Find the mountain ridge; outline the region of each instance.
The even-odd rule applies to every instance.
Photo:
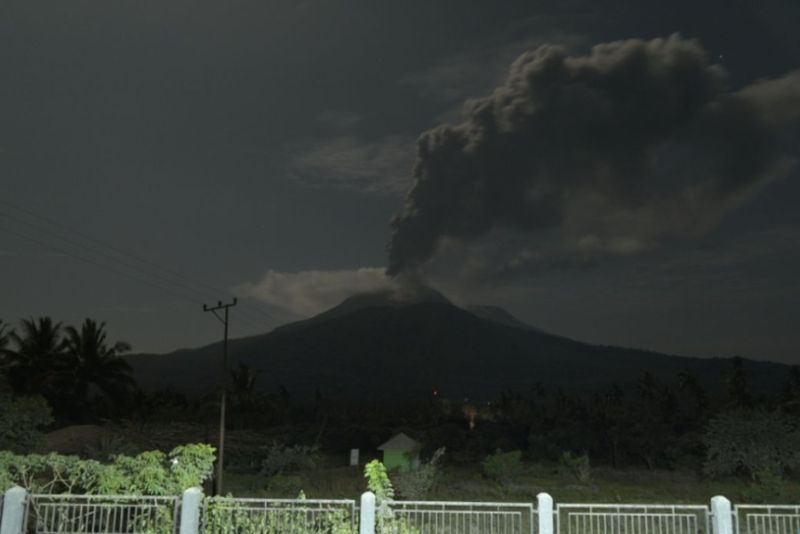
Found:
[[[679,372],[690,372],[708,387],[720,386],[728,369],[729,360],[694,358],[629,348],[594,345],[547,333],[526,324],[501,308],[485,307],[471,311],[432,293],[426,298],[399,299],[390,293],[357,294],[314,317],[279,327],[265,334],[229,340],[230,361],[259,369],[259,390],[275,391],[282,386],[302,399],[320,391],[328,398],[370,398],[376,400],[425,397],[435,386],[444,396],[489,399],[506,390],[526,391],[538,383],[566,389],[595,390],[615,384],[635,384],[646,370],[663,380],[674,380]],[[173,388],[195,396],[216,389],[221,377],[221,341],[194,349],[185,349],[161,355],[132,355],[127,358],[145,389]],[[748,360],[747,365],[754,375],[754,389],[773,388],[788,372],[788,365]]]

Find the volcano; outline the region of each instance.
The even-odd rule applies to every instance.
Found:
[[[276,392],[282,385],[296,398],[311,398],[317,390],[327,398],[387,400],[419,399],[427,397],[435,386],[443,397],[490,400],[504,391],[526,392],[538,384],[546,387],[585,391],[598,390],[614,384],[624,387],[635,384],[646,371],[665,381],[674,381],[680,372],[689,372],[712,390],[720,388],[731,365],[728,359],[683,357],[635,349],[594,345],[547,333],[521,321],[503,309],[493,306],[459,307],[432,289],[409,292],[386,291],[353,295],[335,307],[308,319],[291,323],[264,334],[229,341],[230,364],[243,364],[259,370],[258,389]],[[194,396],[215,390],[221,378],[221,342],[201,347],[159,355],[145,354],[128,356],[138,381],[147,390],[171,388]],[[745,360],[745,365],[752,375],[754,390],[767,390],[783,383],[789,368],[782,364]]]

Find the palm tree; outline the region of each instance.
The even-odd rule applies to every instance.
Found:
[[[11,386],[17,394],[26,395],[49,393],[56,381],[63,364],[64,346],[61,323],[54,323],[50,317],[40,317],[37,321],[32,318],[20,321],[20,332],[13,331],[7,336],[15,348],[11,349],[4,349],[6,373]]]
[[[7,331],[8,326],[0,318],[0,395],[8,386],[5,377],[5,371],[7,363],[7,352],[6,348],[9,341],[9,334]]]
[[[9,340],[9,336],[10,332],[7,332],[8,326],[1,318],[0,321],[0,369],[2,369],[4,364],[7,353],[6,348],[8,344]]]
[[[97,322],[87,318],[82,325],[80,331],[72,326],[66,327],[66,351],[68,359],[67,371],[75,396],[74,400],[80,403],[86,400],[92,385],[113,400],[117,400],[123,395],[131,391],[135,386],[131,366],[119,355],[132,349],[128,343],[119,341],[109,347],[106,342],[105,322]]]

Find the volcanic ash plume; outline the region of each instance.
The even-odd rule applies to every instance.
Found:
[[[569,56],[563,47],[546,46],[524,54],[512,64],[507,80],[486,97],[466,103],[464,123],[437,127],[420,135],[414,185],[401,212],[394,217],[387,272],[391,275],[414,271],[433,256],[442,240],[463,241],[486,235],[492,229],[507,227],[529,233],[555,235],[560,254],[632,254],[670,240],[699,236],[709,231],[729,212],[749,199],[764,184],[787,173],[790,164],[778,149],[786,126],[800,119],[800,71],[776,80],[761,81],[734,92],[728,90],[723,69],[711,63],[699,43],[674,35],[666,39],[621,41],[595,46],[587,56]]]

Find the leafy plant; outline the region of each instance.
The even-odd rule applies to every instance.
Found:
[[[266,457],[262,460],[261,469],[263,475],[270,476],[280,475],[295,471],[308,470],[314,469],[318,465],[319,455],[318,450],[316,446],[295,445],[289,446],[273,442],[267,449]]]
[[[41,428],[51,424],[53,420],[50,407],[42,396],[16,397],[0,394],[0,449],[9,450],[19,452],[33,450],[42,438]]]
[[[402,497],[412,500],[419,500],[426,497],[436,480],[439,470],[439,464],[446,448],[442,447],[435,451],[429,461],[422,463],[418,469],[406,472],[398,473],[395,477],[395,483],[398,492]]]
[[[296,507],[284,504],[276,504],[264,509],[255,509],[230,497],[206,499],[206,512],[204,518],[204,531],[219,534],[353,534],[355,532],[349,511],[344,508],[324,508],[319,510],[305,505]],[[300,501],[305,497],[299,497]]]
[[[484,473],[491,479],[504,486],[509,486],[522,470],[521,451],[517,450],[506,452],[498,451],[486,457],[482,463]]]
[[[168,454],[158,451],[148,451],[135,456],[116,455],[111,463],[104,464],[94,460],[86,460],[75,456],[61,455],[56,453],[19,455],[6,451],[0,451],[0,485],[7,487],[16,484],[32,493],[47,494],[95,494],[106,495],[117,494],[140,495],[176,495],[189,487],[201,484],[211,474],[215,457],[213,447],[205,444],[194,444],[176,447]]]
[[[707,475],[716,476],[741,473],[749,476],[754,480],[768,471],[779,476],[786,470],[800,469],[800,428],[797,422],[777,412],[739,410],[718,415],[709,421],[703,440],[708,452],[703,470]]]
[[[591,475],[591,468],[589,455],[585,453],[580,455],[576,455],[566,450],[562,455],[560,461],[561,466],[575,477],[579,481],[583,483],[589,482]]]
[[[419,534],[419,530],[415,528],[406,520],[395,517],[391,507],[394,494],[394,489],[384,464],[378,460],[371,460],[365,467],[364,471],[368,489],[374,493],[376,498],[376,524],[378,532],[382,534]]]

